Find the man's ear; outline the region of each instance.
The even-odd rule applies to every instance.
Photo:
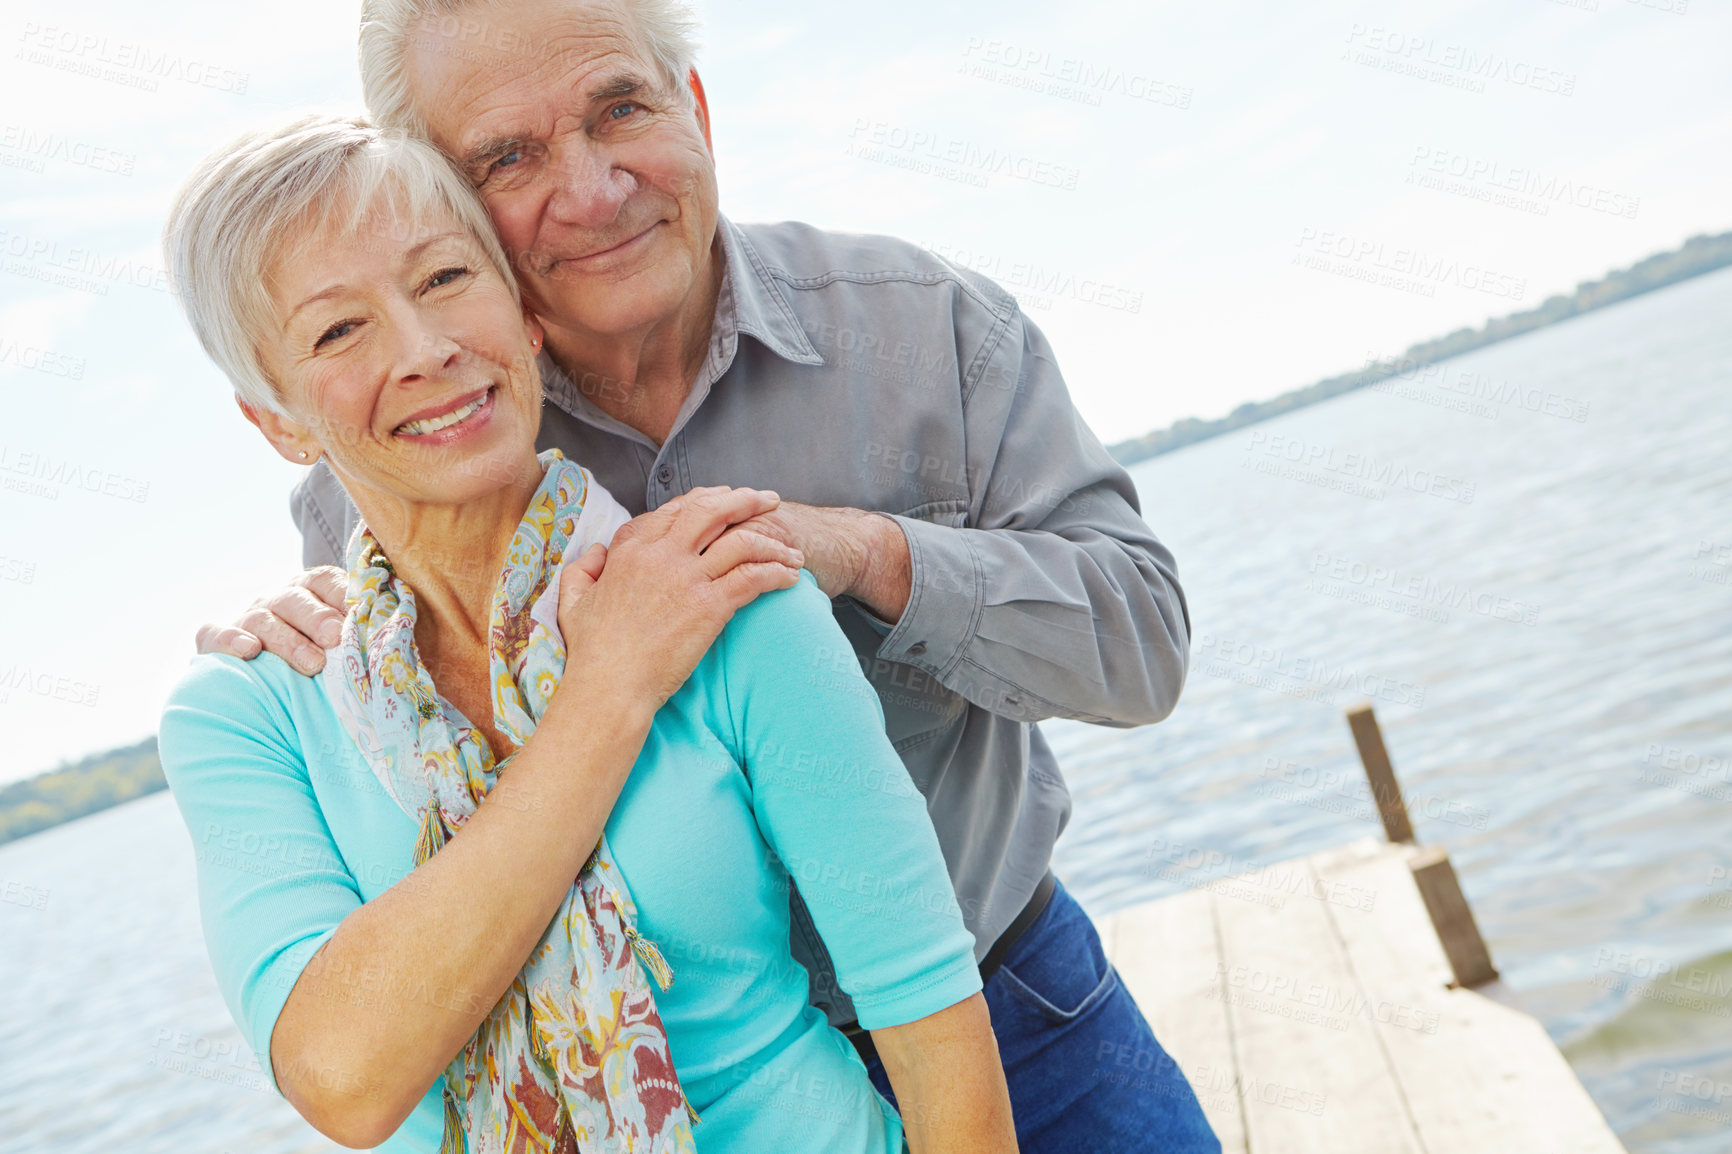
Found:
[[[697,112],[701,130],[707,146],[713,155],[714,150],[711,135],[710,113],[707,103],[707,97],[699,74],[695,68],[689,71],[688,79],[689,85],[695,98]]]
[[[309,465],[318,460],[322,452],[322,447],[307,430],[283,415],[267,410],[261,410],[237,394],[235,400],[246,419],[258,429],[284,459],[296,464]]]
[[[541,349],[545,336],[544,327],[532,310],[526,306],[523,310],[526,337],[537,354]]]

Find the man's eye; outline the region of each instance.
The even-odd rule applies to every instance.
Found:
[[[357,327],[358,322],[352,321],[344,321],[333,325],[324,332],[315,343],[314,348],[316,350],[347,335]]]
[[[515,165],[523,159],[523,151],[519,149],[513,149],[494,160],[490,166],[489,172],[496,172]]]
[[[458,266],[441,270],[429,278],[426,287],[432,289],[441,287],[469,274],[470,270],[465,267]]]

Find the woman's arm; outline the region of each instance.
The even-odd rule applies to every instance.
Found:
[[[568,641],[567,675],[537,730],[475,814],[441,851],[371,903],[361,905],[305,779],[319,752],[301,749],[282,706],[244,672],[218,667],[170,707],[163,724],[164,761],[189,826],[240,843],[294,847],[288,869],[273,864],[266,883],[244,869],[201,868],[201,897],[220,980],[256,1047],[266,1052],[279,1089],[314,1126],[345,1146],[372,1147],[394,1133],[510,986],[595,845],[658,708],[677,689],[736,610],[761,592],[793,584],[799,555],[759,535],[721,531],[775,501],[752,491],[696,491],[621,530],[611,554],[596,548],[564,576],[558,620]]]
[[[794,584],[803,560],[797,551],[752,531],[725,533],[729,527],[777,499],[752,490],[696,490],[619,530],[611,551],[597,544],[563,575],[558,615],[568,652],[565,675],[538,727],[464,828],[405,880],[346,918],[296,984],[277,1022],[270,1051],[281,1089],[310,1122],[345,1145],[372,1147],[392,1135],[515,980],[593,849],[640,751],[656,711],[683,683],[736,611],[761,593]],[[381,1089],[375,1101],[340,1092],[342,1087],[370,1077]],[[357,987],[372,995],[355,1006]]]
[[[1014,1154],[1018,1149],[1006,1083],[984,995],[977,995],[909,1024],[873,1030],[871,1036],[895,1092],[911,1154]]]
[[[586,677],[573,677],[569,691],[563,684],[540,725],[495,788],[447,845],[397,885],[350,914],[302,972],[276,1021],[268,1051],[283,1094],[314,1127],[342,1145],[371,1149],[396,1131],[511,985],[584,866],[644,741],[654,710]]]

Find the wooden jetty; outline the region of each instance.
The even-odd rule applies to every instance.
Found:
[[[1373,839],[1216,882],[1101,919],[1102,943],[1168,1051],[1189,1078],[1228,1154],[1626,1154],[1624,1148],[1538,1021],[1511,1007],[1444,851],[1417,845],[1372,708],[1363,704],[1347,714],[1390,842]],[[1112,1076],[1135,1080],[1148,1062],[1124,1053],[1102,1057]]]

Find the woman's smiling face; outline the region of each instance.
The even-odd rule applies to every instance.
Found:
[[[339,205],[278,256],[268,281],[277,322],[261,341],[260,353],[285,410],[286,420],[265,423],[266,433],[291,459],[309,448],[324,456],[352,494],[356,486],[412,504],[461,504],[539,475],[534,452],[542,394],[535,357],[541,331],[520,307],[480,243],[447,211],[412,214],[399,203],[408,198],[386,196],[352,232],[333,225],[345,217]]]

